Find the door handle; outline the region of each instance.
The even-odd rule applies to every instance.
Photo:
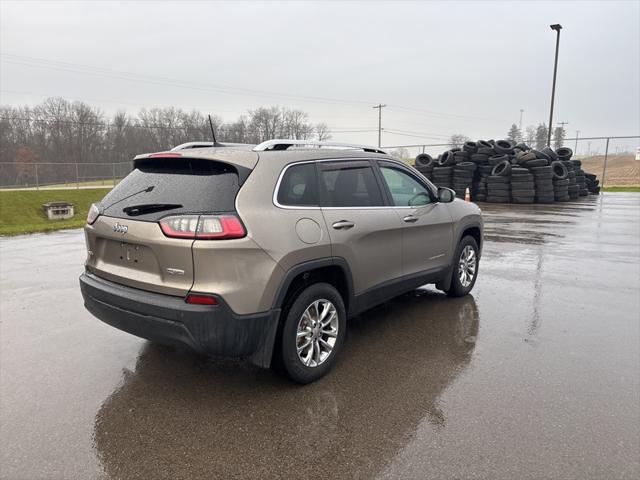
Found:
[[[408,215],[403,218],[403,221],[407,223],[413,223],[419,220],[419,217],[412,215]]]
[[[335,229],[347,229],[351,228],[355,226],[355,223],[347,220],[343,220],[335,222],[331,226]]]

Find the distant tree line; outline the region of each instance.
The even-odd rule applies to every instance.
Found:
[[[507,136],[508,139],[517,142],[523,142],[536,149],[540,150],[547,146],[547,142],[549,130],[545,123],[541,123],[536,126],[534,125],[527,126],[524,132],[521,131],[516,124],[512,124]],[[554,129],[552,135],[552,143],[551,145],[555,150],[563,146],[566,135],[566,131],[562,125]]]
[[[83,179],[124,175],[129,172],[131,158],[140,153],[167,150],[179,144],[191,141],[212,141],[208,117],[198,111],[185,111],[175,107],[143,109],[133,116],[122,110],[110,116],[83,102],[71,102],[62,98],[50,98],[39,105],[19,107],[0,106],[0,185],[22,185],[35,183],[36,172],[40,184],[70,181],[77,175]],[[274,106],[250,110],[233,122],[223,122],[219,116],[211,116],[217,141],[255,144],[274,138],[330,140],[329,129],[325,123],[311,124],[307,112]],[[121,166],[112,166],[113,162],[123,162]],[[35,163],[39,163],[37,173]],[[79,171],[76,163],[82,167]]]

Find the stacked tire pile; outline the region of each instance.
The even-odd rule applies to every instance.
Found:
[[[559,202],[568,201],[570,200],[569,189],[569,184],[570,182],[568,168],[560,161],[555,161],[551,164],[553,184],[554,200]]]
[[[487,178],[487,192],[486,201],[492,203],[509,203],[511,200],[511,180],[510,176],[512,167],[509,161],[505,160],[493,166],[491,173]],[[490,157],[491,161],[494,157]]]
[[[453,174],[453,188],[457,196],[464,198],[467,188],[471,193],[473,186],[473,182],[477,165],[471,162],[464,161],[459,163],[454,167]]]
[[[528,204],[534,203],[536,191],[535,188],[534,175],[529,169],[518,166],[513,166],[511,170],[511,191],[513,203]]]
[[[433,169],[436,164],[436,162],[429,154],[423,153],[417,156],[415,160],[415,168],[421,173],[428,179],[432,182]]]
[[[454,152],[450,151],[446,151],[437,158],[437,165],[433,169],[432,181],[435,185],[449,188],[453,188],[453,172],[455,163]]]
[[[590,191],[588,188],[586,180],[586,173],[582,170],[581,165],[581,160],[575,159],[570,161],[574,166],[574,170],[576,173],[576,182],[579,187],[579,191],[578,192],[579,196],[585,196],[589,195]]]
[[[488,178],[491,174],[493,167],[489,165],[484,165],[480,164],[477,168],[472,190],[472,197],[474,201],[486,201],[487,197],[488,187]]]
[[[574,200],[578,199],[581,186],[578,182],[578,174],[576,167],[580,168],[581,162],[578,160],[572,160],[571,157],[573,153],[570,148],[560,147],[562,148],[557,149],[555,153],[557,157],[557,160],[563,164],[567,170],[568,188],[567,188],[569,199]]]
[[[437,186],[451,188],[462,198],[469,187],[473,201],[485,201],[495,203],[544,203],[563,202],[600,191],[599,182],[595,175],[585,173],[581,168],[580,160],[572,159],[573,152],[570,148],[562,147],[555,151],[548,147],[538,151],[523,143],[515,143],[507,140],[467,142],[460,148],[455,148],[443,153],[435,160],[427,154],[422,154],[416,157],[416,167]]]
[[[529,168],[534,176],[535,194],[535,203],[552,203],[555,201],[555,197],[552,166],[547,165],[540,165],[538,166]],[[541,158],[536,160],[542,160]]]
[[[596,175],[588,173],[585,173],[585,183],[587,187],[588,192],[594,194],[599,194],[600,192],[599,180],[597,179]]]

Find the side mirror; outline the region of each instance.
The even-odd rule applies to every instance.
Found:
[[[455,192],[451,189],[444,187],[439,187],[438,190],[438,198],[439,202],[444,203],[452,203],[456,196]]]

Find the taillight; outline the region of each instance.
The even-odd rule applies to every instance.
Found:
[[[203,305],[216,305],[218,304],[217,300],[213,297],[205,295],[195,294],[190,294],[185,298],[186,303],[192,304]]]
[[[241,238],[245,236],[246,232],[243,225],[238,217],[234,215],[182,215],[166,217],[159,222],[162,230],[166,236],[174,238],[207,239],[226,239]]]
[[[90,206],[90,207],[88,212],[86,222],[87,220],[87,224],[92,225],[96,221],[100,214],[100,211],[97,205],[95,203]]]

